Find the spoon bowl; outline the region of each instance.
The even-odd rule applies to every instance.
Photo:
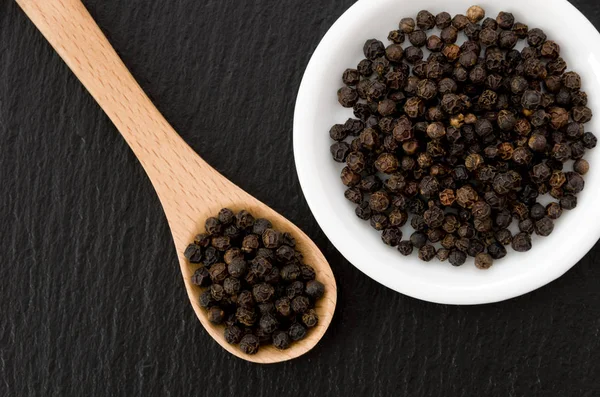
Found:
[[[333,273],[322,253],[307,235],[285,218],[232,183],[201,159],[181,138],[158,111],[129,72],[83,5],[80,0],[17,0],[17,2],[79,79],[110,118],[136,155],[149,177],[163,206],[174,240],[187,293],[197,316],[210,335],[226,350],[240,358],[257,363],[273,363],[288,360],[304,354],[317,344],[330,324],[336,305],[337,290]],[[289,349],[281,351],[271,346],[262,346],[256,355],[247,355],[224,340],[223,327],[210,323],[206,313],[198,303],[201,289],[189,281],[197,267],[187,261],[183,254],[186,247],[204,228],[204,221],[225,206],[237,212],[244,208],[255,216],[269,219],[277,229],[291,233],[297,241],[297,248],[304,255],[305,261],[315,269],[317,279],[325,285],[325,294],[315,307],[320,323],[308,332],[303,340],[293,343]]]
[[[202,220],[196,223],[196,227],[183,231],[179,242],[175,242],[186,289],[194,310],[200,321],[212,337],[223,347],[232,354],[249,361],[261,363],[272,363],[292,359],[305,353],[314,347],[325,333],[332,319],[336,303],[336,283],[332,272],[326,260],[310,238],[288,220],[262,203],[248,195],[241,206],[239,200],[233,199],[224,205],[206,206],[200,209],[202,215],[197,218]],[[279,350],[270,345],[262,346],[257,354],[249,355],[242,353],[238,347],[227,343],[223,337],[223,325],[216,325],[208,321],[206,310],[201,307],[198,302],[202,289],[194,285],[190,281],[192,275],[198,266],[189,263],[183,255],[185,248],[198,232],[204,229],[203,220],[215,214],[223,207],[229,208],[236,212],[245,209],[257,218],[268,218],[276,229],[290,232],[295,238],[297,243],[296,248],[303,253],[305,262],[314,267],[318,280],[325,285],[325,294],[316,304],[315,309],[319,317],[319,323],[309,331],[304,339],[293,343],[288,350]]]

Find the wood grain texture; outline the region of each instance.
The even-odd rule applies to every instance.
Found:
[[[337,289],[334,276],[324,256],[308,236],[286,219],[236,186],[203,161],[181,138],[158,111],[127,69],[80,0],[17,0],[17,2],[103,109],[125,139],[150,178],[165,212],[175,244],[186,289],[196,314],[211,336],[227,351],[246,360],[259,363],[273,363],[293,359],[311,350],[322,337],[331,322],[336,305]],[[307,336],[283,352],[269,345],[261,348],[257,354],[248,355],[226,342],[223,333],[224,327],[213,324],[208,320],[207,312],[199,304],[201,289],[191,283],[190,278],[198,266],[189,263],[183,255],[186,246],[192,242],[196,234],[204,231],[204,222],[208,217],[216,215],[221,208],[229,208],[235,211],[246,209],[256,217],[269,219],[278,230],[291,232],[297,241],[297,247],[315,270],[317,278],[325,285],[325,295],[314,305],[319,318],[319,324],[309,331]]]
[[[84,0],[86,6],[146,92],[187,143],[221,173],[301,227],[326,254],[338,281],[338,306],[331,326],[317,347],[298,359],[265,367],[241,361],[221,349],[204,330],[188,304],[166,218],[152,186],[130,149],[100,108],[13,1],[0,2],[0,239],[0,314],[0,396],[240,396],[409,396],[413,397],[462,396],[597,396],[600,389],[600,288],[600,246],[596,246],[577,266],[549,286],[508,302],[477,307],[434,305],[402,296],[370,280],[344,260],[322,234],[303,199],[293,166],[291,135],[294,100],[304,67],[323,34],[353,0],[210,1],[200,0]],[[600,10],[595,0],[572,1],[599,28]]]

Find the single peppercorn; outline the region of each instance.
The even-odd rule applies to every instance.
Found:
[[[356,69],[347,69],[343,72],[342,79],[343,83],[350,86],[356,85],[360,80],[360,74],[358,70]]]
[[[325,288],[323,284],[316,280],[312,280],[308,282],[307,281],[305,293],[311,298],[316,300],[321,298],[324,294]]]
[[[449,26],[441,30],[441,32],[440,37],[443,43],[448,44],[453,44],[457,41],[458,35],[458,30],[453,26]]]
[[[440,12],[440,13],[436,15],[435,19],[436,27],[439,29],[443,29],[451,25],[452,19],[451,15],[449,13],[445,12]]]
[[[505,30],[500,32],[498,42],[499,47],[506,50],[514,48],[517,43],[519,38],[515,32],[510,30]]]
[[[512,31],[516,34],[519,39],[525,39],[527,36],[529,29],[528,25],[525,24],[520,22],[516,22],[512,27]]]
[[[293,341],[297,341],[303,339],[306,335],[307,331],[305,327],[298,323],[293,323],[290,327],[288,331],[289,336]]]
[[[239,327],[235,325],[232,325],[225,328],[224,334],[225,340],[230,344],[238,344],[241,340],[244,334],[240,327]]]
[[[220,324],[224,321],[224,317],[225,313],[220,307],[216,306],[213,306],[208,309],[208,319],[211,323],[216,324]]]
[[[260,346],[260,342],[258,337],[252,334],[246,334],[241,338],[240,343],[240,348],[243,353],[251,355],[256,354],[258,351]]]
[[[583,137],[582,140],[583,143],[586,149],[592,149],[596,146],[597,142],[597,139],[594,134],[590,132],[586,132]]]
[[[358,63],[357,68],[358,71],[361,75],[366,77],[370,76],[373,72],[372,65],[372,61],[368,59],[363,59]],[[367,80],[363,80],[361,81],[365,81]]]
[[[546,214],[551,220],[555,220],[559,218],[562,214],[562,209],[559,203],[555,202],[551,202],[553,203],[548,204],[545,209]]]
[[[385,53],[388,60],[392,62],[399,62],[402,60],[404,53],[402,46],[399,44],[391,44],[386,48]]]
[[[352,107],[357,103],[358,99],[358,95],[355,89],[346,86],[338,89],[338,100],[341,105],[345,107]]]
[[[529,251],[532,247],[531,238],[530,234],[521,232],[514,236],[512,240],[512,247],[515,251],[520,252],[524,252]]]
[[[273,334],[272,341],[274,347],[280,350],[284,350],[289,348],[291,341],[290,337],[287,332],[282,331],[278,331]]]
[[[480,253],[476,255],[475,260],[475,266],[479,269],[488,269],[492,266],[493,262],[492,258],[489,254],[485,253]]]
[[[521,221],[520,221],[518,226],[520,231],[523,232],[531,234],[534,232],[534,221],[528,218]]]
[[[491,244],[490,244],[487,249],[488,253],[491,258],[496,260],[501,259],[507,255],[507,253],[506,249],[501,243],[495,242]]]
[[[370,60],[373,60],[384,55],[385,51],[385,48],[382,42],[376,39],[370,39],[365,42],[363,48],[363,52],[366,58]]]
[[[417,15],[416,22],[419,29],[426,30],[432,29],[435,25],[436,24],[436,20],[435,16],[428,11],[424,10],[421,10]]]
[[[202,287],[208,286],[210,283],[210,276],[207,269],[205,267],[201,267],[195,271],[191,279],[192,283],[195,285]]]
[[[311,328],[315,327],[318,323],[318,316],[315,310],[314,309],[310,309],[302,315],[302,321],[307,328]]]
[[[436,255],[436,249],[431,245],[427,244],[425,245],[419,249],[418,255],[420,260],[427,262],[431,261]]]
[[[582,159],[578,159],[573,165],[573,170],[579,174],[581,175],[585,175],[589,170],[589,164],[586,160]]]
[[[471,22],[466,16],[461,14],[457,14],[452,20],[452,24],[456,29],[460,31],[464,29]]]
[[[411,241],[405,240],[406,241],[401,241],[398,245],[398,250],[402,255],[407,256],[411,255],[413,251],[413,245]]]
[[[484,19],[482,23],[482,28],[485,29],[497,30],[498,29],[498,25],[495,19],[493,18],[488,17]]]
[[[412,18],[402,18],[399,24],[399,27],[400,31],[407,34],[413,32],[415,28],[416,24],[415,20]]]
[[[563,210],[571,210],[577,207],[577,197],[573,195],[566,195],[560,198],[560,205]]]
[[[451,265],[456,267],[461,266],[466,262],[467,256],[465,253],[459,250],[451,250],[450,254],[449,255],[449,261]]]
[[[560,47],[556,42],[548,40],[542,44],[540,53],[542,57],[551,59],[555,59],[559,57],[560,53]]]
[[[405,40],[405,34],[399,30],[393,30],[389,32],[388,36],[388,40],[396,44],[402,44]]]
[[[199,245],[195,244],[191,244],[189,245],[188,245],[184,253],[184,255],[189,262],[192,263],[200,263],[202,260],[202,247]]]
[[[467,16],[469,20],[473,23],[475,23],[481,21],[485,16],[485,10],[479,6],[475,5],[470,7],[467,11]]]
[[[535,225],[535,231],[538,235],[543,236],[547,236],[551,234],[554,228],[554,225],[552,220],[548,217],[544,217],[536,222]]]
[[[408,34],[408,38],[411,44],[416,47],[422,47],[426,45],[427,40],[427,36],[425,32],[421,30],[416,30]]]

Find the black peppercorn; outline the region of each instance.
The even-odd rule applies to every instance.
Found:
[[[228,250],[231,246],[231,242],[229,237],[227,236],[216,236],[211,239],[211,245],[215,248],[220,251],[224,251]]]
[[[191,279],[192,283],[195,285],[202,287],[208,286],[210,282],[210,276],[207,269],[205,267],[201,267],[195,271]]]
[[[424,47],[427,41],[427,36],[425,32],[421,30],[416,30],[408,34],[408,38],[411,44],[416,47]]]
[[[413,251],[413,245],[410,241],[404,240],[406,241],[401,241],[398,245],[398,250],[402,255],[407,256],[411,255]]]
[[[323,295],[325,290],[325,288],[323,284],[316,280],[312,280],[308,282],[307,281],[305,291],[307,296],[309,297],[316,300],[320,299]],[[298,312],[298,311],[294,309],[294,311]]]
[[[492,266],[493,262],[492,258],[489,254],[485,253],[480,253],[476,255],[475,260],[475,266],[480,269],[488,269]]]
[[[208,317],[209,321],[215,324],[221,324],[224,320],[224,314],[225,316],[224,310],[217,306],[213,306],[208,309]]]
[[[512,28],[515,21],[513,14],[504,12],[500,12],[497,17],[496,21],[501,29],[510,29]]]
[[[241,288],[241,283],[239,279],[233,277],[229,277],[224,280],[223,285],[223,290],[226,294],[231,295],[233,295],[238,294]]]
[[[465,29],[467,25],[471,22],[466,16],[461,14],[457,14],[452,20],[452,24],[455,28],[459,30],[459,31]]]
[[[311,328],[316,326],[318,323],[318,316],[315,310],[314,309],[310,309],[302,315],[302,321],[307,328]]]
[[[461,266],[466,262],[467,255],[463,252],[459,250],[451,250],[449,257],[449,261],[451,265],[456,267]]]
[[[553,41],[547,41],[542,44],[540,53],[542,57],[548,58],[551,59],[555,59],[559,57],[560,53],[560,46],[556,43]]]
[[[306,336],[307,331],[305,327],[298,323],[293,323],[290,327],[288,331],[289,336],[293,341],[297,341],[302,339]]]
[[[547,236],[551,234],[553,230],[554,227],[553,222],[550,218],[546,217],[544,217],[536,222],[535,225],[535,231],[538,235],[543,236]]]
[[[288,349],[291,343],[291,340],[287,332],[282,331],[278,331],[273,334],[272,341],[274,347],[280,350],[283,350]]]
[[[506,256],[507,252],[505,247],[500,243],[496,242],[490,244],[487,249],[490,256],[492,258],[496,260],[501,259]]]
[[[358,70],[356,69],[346,69],[343,74],[342,77],[342,81],[347,85],[352,86],[357,84],[360,80],[360,74]]]
[[[517,43],[519,38],[518,38],[517,34],[513,31],[507,30],[505,30],[500,32],[498,42],[499,47],[503,49],[510,49],[514,48]]]
[[[282,317],[286,317],[290,316],[291,312],[291,303],[289,298],[285,297],[284,297],[275,301],[275,308],[278,314],[282,316]]]
[[[494,31],[498,29],[498,25],[495,19],[493,18],[488,17],[484,19],[482,23],[482,28],[485,29],[489,29],[494,30]]]
[[[525,252],[530,250],[532,246],[531,241],[531,236],[527,233],[525,233],[521,232],[514,236],[512,240],[512,247],[515,251],[520,252]]]
[[[573,195],[566,195],[561,198],[560,199],[560,205],[563,210],[571,210],[577,207],[577,197]]]
[[[589,164],[586,160],[582,159],[578,159],[573,165],[573,170],[579,174],[581,175],[585,175],[589,170]]]
[[[394,43],[398,44],[402,44],[405,40],[405,34],[399,30],[393,30],[389,32],[388,36],[388,40]]]
[[[291,300],[298,296],[302,295],[304,291],[304,283],[301,281],[297,280],[289,284],[286,289],[286,293],[287,297]]]
[[[225,328],[224,334],[225,340],[230,344],[238,344],[241,340],[243,336],[243,332],[240,327],[239,327],[235,325],[232,325]]]
[[[192,263],[200,263],[202,260],[202,247],[199,245],[195,244],[191,244],[189,245],[188,245],[184,253],[184,255],[189,262]]]
[[[307,311],[310,305],[310,303],[309,299],[305,296],[296,296],[291,302],[291,307],[294,312],[299,314],[303,313]]]
[[[430,35],[427,39],[426,45],[427,49],[433,52],[438,52],[442,50],[444,44],[440,37],[439,37],[435,35]]]
[[[402,232],[399,229],[395,228],[387,228],[383,230],[381,237],[383,242],[387,245],[389,245],[393,247],[397,246],[401,240],[402,236]]]
[[[597,142],[597,139],[594,134],[590,132],[586,132],[583,137],[582,140],[583,143],[586,149],[592,149],[596,146]]]
[[[419,29],[426,30],[432,29],[435,25],[436,24],[436,20],[435,16],[428,11],[424,10],[421,10],[417,15],[416,22]]]
[[[384,55],[385,51],[385,48],[382,42],[376,39],[370,39],[365,42],[363,47],[363,51],[366,58],[370,60],[373,60]]]
[[[485,16],[485,10],[479,6],[474,5],[476,6],[471,6],[467,11],[467,16],[469,20],[473,23],[475,23],[481,21]]]
[[[520,22],[516,22],[512,27],[512,31],[516,34],[519,39],[525,39],[527,36],[529,30],[528,25],[525,24]]]
[[[445,12],[440,12],[440,13],[436,15],[435,19],[436,27],[440,29],[443,29],[451,25],[452,19],[451,15],[449,13]]]
[[[431,245],[427,244],[425,245],[419,249],[418,255],[420,260],[427,262],[431,261],[436,255],[436,249]]]
[[[256,354],[258,351],[260,346],[260,342],[258,337],[252,334],[246,334],[241,338],[239,346],[243,353],[251,355]]]
[[[413,18],[404,18],[399,22],[399,27],[400,31],[407,34],[413,32],[415,28],[416,24]]]

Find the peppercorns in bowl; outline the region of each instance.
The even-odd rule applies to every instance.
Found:
[[[455,1],[442,7],[435,1],[360,1],[348,10],[327,33],[309,63],[298,96],[294,127],[294,149],[300,181],[310,207],[326,234],[346,258],[372,278],[402,293],[433,302],[467,304],[494,302],[526,293],[559,277],[582,257],[600,237],[600,227],[593,221],[600,211],[593,203],[594,193],[600,186],[600,178],[594,170],[597,122],[592,116],[599,93],[599,34],[581,14],[566,1],[504,2],[501,7],[492,2]],[[537,12],[542,8],[556,12],[559,19]]]

